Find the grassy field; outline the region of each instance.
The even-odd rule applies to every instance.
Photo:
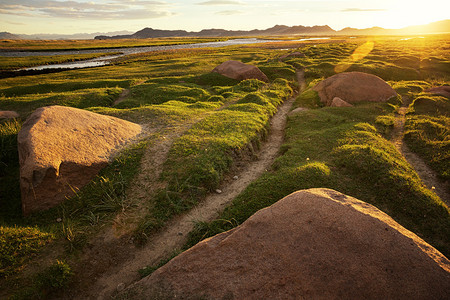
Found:
[[[176,45],[194,43],[198,43],[211,42],[228,40],[228,38],[153,38],[149,39],[129,39],[107,40],[50,40],[46,41],[36,40],[2,40],[0,44],[0,50],[19,51],[46,51],[69,50],[85,50],[90,49],[113,48],[145,47],[150,46],[157,46]]]
[[[279,42],[277,48],[270,44],[210,49],[195,49],[146,53],[127,56],[108,66],[47,74],[0,79],[0,110],[16,110],[20,115],[20,119],[0,122],[0,224],[3,233],[0,242],[0,287],[19,291],[18,298],[36,298],[44,296],[43,291],[61,288],[70,280],[70,264],[77,264],[77,256],[96,232],[109,225],[118,213],[130,210],[137,205],[127,197],[130,183],[136,178],[143,153],[163,135],[191,120],[199,120],[173,142],[159,180],[164,188],[159,189],[147,204],[132,234],[138,243],[145,243],[148,235],[161,229],[168,220],[200,203],[206,194],[216,189],[241,153],[255,152],[267,134],[270,118],[282,102],[291,96],[298,87],[295,81],[295,69],[304,68],[308,89],[298,96],[294,106],[311,108],[288,118],[285,143],[271,170],[254,182],[227,207],[215,221],[199,224],[191,234],[186,248],[207,237],[239,225],[254,213],[296,190],[315,187],[332,188],[374,205],[417,234],[446,255],[450,256],[450,221],[449,210],[436,195],[426,189],[413,169],[389,141],[396,110],[403,104],[398,98],[390,103],[363,103],[350,108],[323,108],[311,87],[320,80],[341,71],[360,71],[375,74],[387,81],[405,99],[411,99],[405,126],[405,139],[411,149],[422,157],[445,179],[449,179],[449,99],[424,93],[428,87],[449,84],[450,46],[448,36],[430,36],[408,40],[392,37],[311,43]],[[156,128],[155,132],[140,143],[126,150],[73,198],[48,211],[22,218],[20,208],[19,170],[16,138],[22,123],[35,109],[47,105],[65,105],[114,116]],[[256,80],[236,81],[210,72],[216,65],[231,59],[257,65],[271,79],[268,84]],[[40,46],[27,42],[19,41],[1,44],[12,49],[67,49],[111,47],[108,41],[74,42],[48,42]],[[59,251],[43,270],[51,280],[41,281],[24,271],[38,256],[39,252],[53,247]],[[305,56],[279,61],[280,56],[295,51],[303,52]],[[126,88],[130,91],[129,97],[118,104],[113,103]],[[182,43],[186,40],[160,39],[150,43]],[[23,290],[19,283],[25,275],[32,289]],[[122,47],[145,46],[134,41],[122,41]],[[8,245],[13,243],[20,244],[20,251],[12,252]]]
[[[44,65],[57,64],[84,60],[97,58],[101,57],[116,54],[114,53],[97,53],[95,54],[88,54],[66,55],[42,56],[13,57],[2,57],[0,61],[0,72],[5,71],[31,67]]]

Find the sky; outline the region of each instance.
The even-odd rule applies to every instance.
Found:
[[[146,27],[169,30],[182,29],[189,31],[196,31],[213,28],[235,30],[267,29],[276,25],[301,26],[328,25],[337,31],[345,27],[366,28],[377,26],[388,28],[400,28],[412,25],[419,25],[450,18],[450,1],[446,0],[330,0],[303,1],[245,0],[186,0],[182,1],[160,0],[153,1],[145,0],[0,0],[0,32],[4,31],[16,34],[64,34],[125,31],[135,32]]]

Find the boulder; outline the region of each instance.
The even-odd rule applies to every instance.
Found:
[[[224,76],[234,79],[239,80],[252,79],[256,79],[260,80],[264,82],[269,82],[268,78],[258,67],[251,65],[245,64],[239,61],[230,60],[225,62],[214,68],[212,72],[216,72]]]
[[[360,72],[344,72],[332,76],[318,83],[313,89],[318,92],[321,100],[326,106],[330,106],[332,100],[336,97],[343,99],[348,103],[369,102],[384,102],[397,95],[394,89],[382,79],[374,75]]]
[[[168,263],[126,290],[127,299],[415,299],[448,299],[450,288],[450,262],[442,254],[411,232],[404,228],[387,215],[371,205],[330,189],[311,189],[293,193],[269,207],[259,211],[238,227],[203,241],[173,259]]]
[[[74,191],[89,183],[101,169],[107,165],[112,157],[127,141],[141,133],[141,126],[121,119],[102,115],[75,108],[59,106],[41,107],[33,112],[23,125],[18,135],[18,145],[20,169],[20,180],[23,214],[27,215],[32,212],[48,209],[60,203],[67,197],[74,195]]]
[[[342,99],[338,97],[334,97],[331,103],[330,104],[331,107],[351,107],[354,106],[350,104]]]
[[[284,60],[288,58],[305,57],[305,54],[300,52],[295,52],[291,53],[283,55],[278,59],[283,60]]]
[[[0,111],[0,119],[9,119],[18,118],[19,116],[19,114],[17,112],[13,111]]]
[[[434,87],[427,90],[426,91],[427,93],[444,96],[445,97],[450,98],[450,86],[440,86],[438,87]]]

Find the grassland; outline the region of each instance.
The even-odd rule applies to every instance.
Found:
[[[0,61],[0,72],[4,71],[13,70],[18,70],[18,69],[31,67],[44,65],[57,64],[68,62],[80,61],[84,60],[97,58],[101,57],[116,54],[114,53],[98,53],[94,54],[87,54],[65,55],[43,56],[12,57],[3,57]]]
[[[153,38],[151,39],[130,39],[108,40],[50,40],[46,41],[30,40],[2,40],[0,46],[0,50],[17,51],[47,51],[70,50],[82,50],[108,48],[125,48],[136,47],[159,46],[174,45],[220,41],[228,40],[225,38]]]
[[[318,187],[332,188],[374,205],[417,234],[446,255],[450,256],[450,211],[435,194],[425,188],[414,170],[388,140],[396,111],[402,104],[399,99],[390,103],[365,103],[349,108],[323,108],[311,87],[317,82],[342,70],[372,73],[388,81],[404,99],[411,99],[404,137],[412,150],[421,155],[445,180],[449,173],[448,157],[449,99],[424,93],[428,87],[449,83],[448,68],[450,61],[448,36],[431,36],[423,39],[402,40],[398,38],[375,39],[371,38],[361,41],[306,43],[287,42],[291,50],[279,50],[268,44],[218,49],[196,49],[147,53],[127,56],[106,67],[0,79],[0,110],[16,110],[20,115],[20,119],[0,123],[0,224],[10,238],[24,244],[24,251],[13,254],[1,250],[0,286],[20,290],[18,282],[39,249],[62,248],[53,257],[77,265],[77,256],[96,233],[110,224],[117,214],[130,211],[138,204],[128,197],[130,184],[138,175],[141,157],[160,137],[192,120],[196,120],[195,124],[174,140],[158,180],[162,186],[147,202],[132,233],[136,242],[144,243],[149,235],[162,229],[167,221],[201,203],[205,195],[216,189],[234,163],[244,155],[254,156],[267,133],[270,118],[276,111],[278,106],[298,88],[295,81],[295,69],[304,68],[309,88],[298,96],[294,107],[308,107],[307,111],[291,116],[287,123],[285,143],[271,170],[254,182],[227,207],[215,221],[197,224],[197,229],[191,233],[187,247],[207,237],[239,225],[258,210],[299,189]],[[20,205],[19,170],[16,137],[22,123],[36,108],[55,104],[75,107],[114,116],[149,126],[157,131],[145,140],[124,152],[89,185],[63,204],[48,211],[25,218],[21,218]],[[270,77],[269,85],[254,79],[240,82],[209,72],[217,65],[229,59],[238,60],[258,66]],[[36,299],[47,286],[62,287],[70,276],[70,267],[64,263],[45,266],[48,274],[59,273],[64,283],[35,281],[34,289],[20,292]],[[74,42],[49,43],[42,46],[53,49],[84,47],[106,47],[106,40],[79,45]],[[305,56],[279,61],[279,56],[294,51],[301,51]],[[41,50],[40,46],[17,43],[6,47]],[[113,104],[126,88],[131,94],[119,104]],[[355,56],[355,50],[368,46],[374,47],[364,55]],[[155,43],[177,43],[181,40],[154,40]],[[0,249],[6,249],[7,240],[1,240]],[[126,46],[137,46],[130,41]],[[27,273],[29,283],[33,277]]]

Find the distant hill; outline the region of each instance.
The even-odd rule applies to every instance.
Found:
[[[107,36],[103,35],[94,37],[97,39],[115,39],[134,38],[138,39],[143,38],[176,37],[219,37],[223,36],[232,37],[244,36],[271,35],[326,35],[335,34],[336,31],[326,25],[324,26],[292,26],[292,27],[281,25],[277,25],[265,30],[238,31],[219,29],[205,29],[198,32],[190,32],[183,30],[162,30],[149,28],[145,28],[133,34],[129,35]]]
[[[112,36],[104,35],[96,36],[95,39],[122,39],[131,38],[135,39],[148,38],[173,37],[218,37],[225,36],[229,37],[250,36],[299,35],[395,35],[414,34],[443,33],[450,32],[450,20],[444,20],[425,25],[413,26],[400,29],[387,29],[379,27],[374,27],[365,29],[347,28],[337,31],[326,25],[322,26],[291,26],[279,25],[263,30],[237,31],[221,29],[205,29],[198,32],[190,32],[183,30],[164,30],[149,28],[145,28],[133,34],[119,35]]]
[[[17,35],[9,33],[10,32],[0,32],[0,39],[8,39],[12,40],[21,39],[21,37]]]
[[[450,20],[444,20],[442,21],[434,22],[429,24],[423,25],[411,26],[399,29],[386,29],[379,27],[374,27],[365,29],[361,29],[351,28],[348,27],[336,32],[336,34],[349,35],[394,35],[421,34],[444,33],[450,33]]]
[[[335,30],[326,25],[320,26],[291,26],[279,25],[263,30],[256,29],[247,31],[242,31],[219,29],[206,29],[196,32],[191,32],[184,30],[163,30],[159,29],[145,28],[134,33],[130,31],[119,31],[103,33],[80,33],[67,35],[61,34],[42,34],[24,35],[14,34],[7,32],[0,32],[0,39],[22,39],[45,40],[70,39],[130,39],[128,38],[138,39],[168,37],[231,37],[254,36],[304,35],[394,35],[417,34],[444,33],[450,33],[450,19],[435,22],[425,25],[411,26],[400,29],[387,29],[379,27],[375,27],[363,29],[352,28],[348,27],[338,31]]]
[[[0,39],[17,39],[40,40],[65,40],[88,39],[92,39],[96,36],[101,35],[121,35],[132,34],[132,31],[113,31],[115,32],[100,33],[102,32],[90,33],[64,34],[34,34],[30,35],[20,34],[12,34],[8,32],[0,32]]]

